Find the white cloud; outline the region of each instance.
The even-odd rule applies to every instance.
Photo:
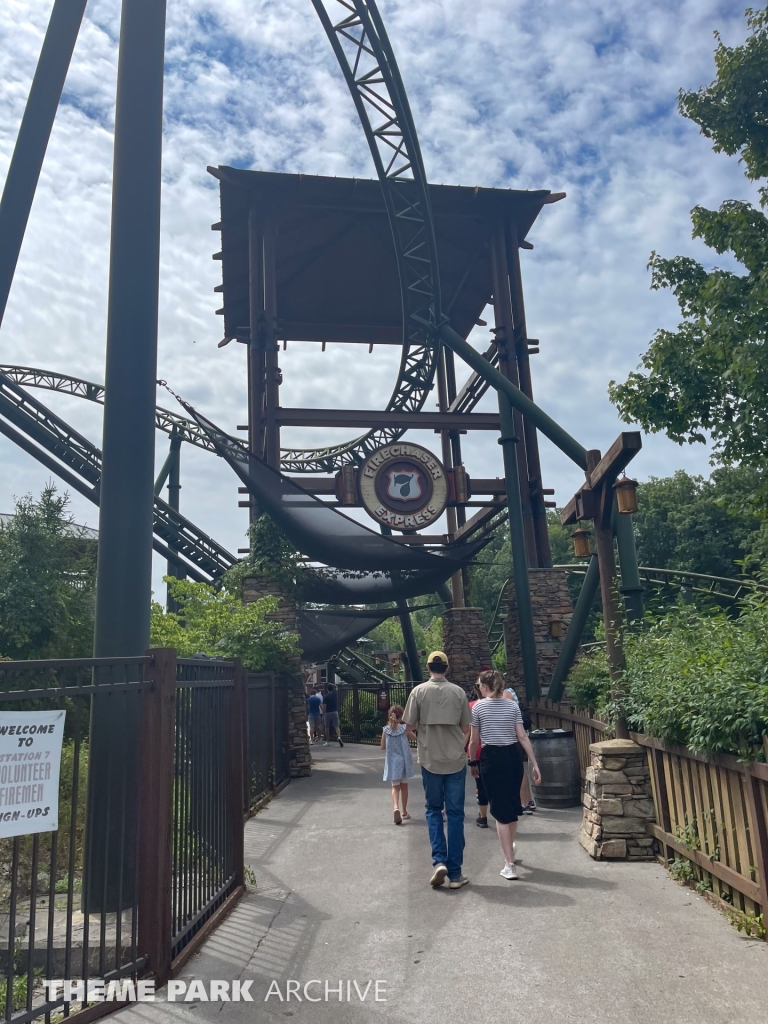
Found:
[[[607,382],[632,370],[656,327],[677,322],[671,296],[650,292],[646,263],[651,250],[710,258],[701,245],[690,240],[689,208],[754,195],[735,161],[714,155],[708,142],[676,113],[676,92],[711,80],[714,28],[734,43],[745,35],[741,4],[699,0],[636,2],[607,7],[596,0],[422,0],[382,0],[380,4],[408,90],[430,178],[436,182],[565,190],[566,201],[545,209],[530,235],[536,250],[523,254],[529,333],[542,341],[534,366],[536,399],[587,447],[607,447],[621,427],[606,395]],[[161,268],[159,375],[230,430],[245,416],[244,347],[216,348],[222,326],[214,314],[220,266],[209,259],[219,240],[208,227],[219,218],[216,186],[205,165],[227,163],[267,170],[372,176],[371,164],[348,94],[309,0],[194,0],[169,4]],[[113,118],[120,8],[118,0],[92,0],[86,14],[34,206],[2,332],[2,361],[49,367],[96,380],[103,380]],[[286,404],[384,404],[394,381],[396,353],[330,348],[325,354],[295,343],[283,357]],[[7,167],[50,10],[50,0],[7,0],[0,10],[0,177]],[[237,508],[236,479],[216,460],[201,453],[184,451],[182,509],[231,550],[243,545],[246,512]],[[706,472],[707,453],[653,437],[635,464],[638,475],[663,475],[680,466]],[[38,489],[48,474],[1,438],[0,510],[10,507],[11,495]],[[564,502],[579,482],[579,473],[545,442],[541,443],[547,482]],[[482,476],[500,473],[499,448],[482,435],[466,440],[470,471]],[[99,409],[54,395],[49,403],[98,443]],[[77,516],[95,525],[95,509],[77,501]],[[289,443],[310,439],[291,431]]]

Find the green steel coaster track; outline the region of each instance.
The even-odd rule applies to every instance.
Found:
[[[440,351],[437,333],[441,315],[437,255],[426,175],[411,112],[397,64],[380,15],[373,0],[311,0],[331,44],[351,94],[364,131],[382,189],[393,236],[402,299],[403,341],[400,372],[386,411],[420,411],[432,389]],[[379,428],[345,444],[321,449],[286,449],[281,454],[281,463],[290,472],[335,472],[345,464],[363,462],[374,450],[403,436],[403,429]]]
[[[756,581],[707,575],[679,569],[666,569],[639,566],[638,570],[641,580],[646,586],[660,589],[671,588],[678,592],[708,596],[731,603],[735,602],[756,590],[768,590],[767,586]],[[487,630],[488,641],[492,653],[496,652],[504,641],[505,625],[508,614],[507,600],[513,581],[510,577],[501,586]],[[561,570],[571,575],[583,578],[587,572],[586,565],[574,564],[555,565],[552,569]]]

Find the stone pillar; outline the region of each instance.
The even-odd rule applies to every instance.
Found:
[[[448,679],[470,692],[482,667],[492,667],[492,659],[486,631],[483,621],[481,608],[472,607],[448,609],[443,616],[443,650],[449,661]]]
[[[586,784],[583,799],[583,820],[579,838],[580,843],[594,859],[655,860],[655,839],[648,834],[647,823],[656,821],[646,749],[630,740],[614,739],[590,745],[591,765],[586,772]]]
[[[290,774],[292,778],[309,776],[311,772],[311,758],[307,725],[306,699],[301,670],[301,659],[298,655],[290,659],[285,672],[288,679],[289,752]],[[265,576],[251,576],[243,580],[243,601],[248,604],[266,596],[276,596],[280,602],[277,611],[269,616],[270,620],[279,622],[287,632],[297,633],[296,608],[293,598],[280,583]]]
[[[546,697],[565,634],[571,619],[573,607],[567,585],[567,578],[564,570],[529,568],[529,576],[537,656],[537,664],[542,697]],[[517,612],[514,590],[510,587],[509,613],[505,633],[507,664],[507,679],[519,694],[524,697],[525,691],[523,679]]]

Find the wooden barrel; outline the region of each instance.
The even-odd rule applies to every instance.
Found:
[[[541,784],[537,786],[531,785],[532,794],[537,804],[544,808],[563,808],[579,806],[581,802],[581,779],[577,748],[573,732],[554,729],[541,729],[532,731],[529,735],[542,776]]]

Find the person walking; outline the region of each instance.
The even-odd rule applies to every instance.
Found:
[[[338,704],[338,694],[335,684],[331,682],[327,687],[327,691],[324,697],[322,708],[325,724],[325,740],[324,745],[328,745],[331,739],[337,739],[340,747],[344,746],[341,736],[340,730]]]
[[[321,718],[323,699],[321,691],[315,688],[315,691],[307,697],[308,720],[310,736],[310,743],[314,743],[320,740],[321,736]]]
[[[487,811],[488,813],[488,799],[479,772],[475,778],[476,788],[476,796],[478,807],[478,816],[475,823],[479,827],[488,829]],[[476,683],[473,692],[473,699],[469,701],[470,711],[476,702],[482,698]],[[470,744],[468,740],[467,746]],[[481,747],[481,742],[478,746]]]
[[[520,796],[523,814],[533,814],[537,806],[531,792],[526,766],[528,759],[527,754],[523,750],[523,775]],[[520,703],[519,697],[512,687],[506,687],[503,692],[504,697],[517,703],[520,709],[526,734],[528,735],[530,731],[531,721],[529,712]]]
[[[463,689],[447,680],[448,659],[442,651],[434,651],[428,659],[429,680],[414,687],[407,701],[403,722],[416,732],[418,759],[420,765],[425,796],[427,821],[434,869],[429,883],[435,888],[442,886],[447,876],[450,889],[459,889],[470,880],[462,873],[464,843],[464,807],[467,758],[465,748],[470,729],[470,709]],[[443,807],[445,807],[447,823],[447,842],[443,821]]]
[[[526,752],[531,764],[534,783],[539,785],[541,777],[533,748],[525,731],[519,706],[516,702],[503,698],[504,680],[500,673],[494,670],[481,671],[477,684],[483,698],[472,707],[469,749],[470,758],[469,763],[473,777],[479,773],[488,796],[490,813],[496,819],[497,835],[506,861],[500,873],[505,879],[513,880],[518,878],[514,861],[516,849],[515,839],[518,817],[522,812],[520,793],[523,772],[522,749]],[[480,740],[483,746],[478,760],[477,756]]]
[[[409,740],[415,738],[411,729],[402,722],[404,710],[400,705],[395,704],[389,708],[387,725],[383,728],[380,747],[386,752],[383,780],[391,783],[394,819],[395,825],[401,825],[403,821],[411,819],[407,809],[409,790],[408,780],[413,774],[413,764]]]

